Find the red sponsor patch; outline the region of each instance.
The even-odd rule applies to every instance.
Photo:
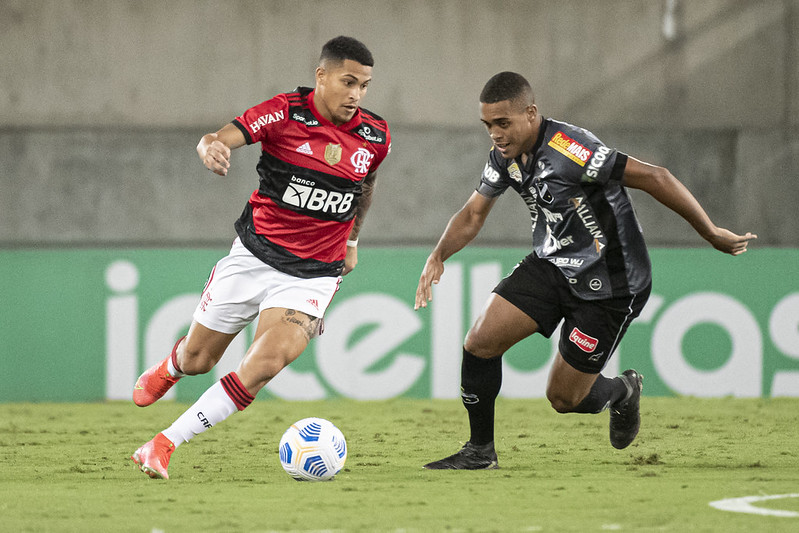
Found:
[[[566,135],[562,131],[558,131],[549,141],[548,145],[559,152],[579,165],[584,166],[592,156],[593,152],[575,140]]]
[[[587,353],[590,353],[594,352],[598,345],[598,339],[592,337],[582,332],[577,328],[575,327],[569,335],[569,340],[578,346],[582,350]]]

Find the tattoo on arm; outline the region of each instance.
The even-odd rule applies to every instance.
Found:
[[[362,193],[356,210],[353,228],[350,234],[350,238],[355,238],[358,236],[366,214],[370,207],[375,186],[376,177],[376,173],[370,173],[365,178],[362,185]]]

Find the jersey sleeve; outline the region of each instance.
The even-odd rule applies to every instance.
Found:
[[[385,126],[385,143],[373,145],[377,153],[374,162],[371,164],[369,172],[371,173],[376,172],[379,167],[391,151],[391,136],[387,123]]]
[[[232,123],[244,134],[246,141],[248,145],[258,142],[265,142],[269,136],[283,126],[288,113],[288,100],[285,94],[279,94],[271,99],[263,102],[247,110],[240,116],[235,118]]]
[[[510,186],[510,178],[504,160],[500,161],[501,157],[498,158],[495,151],[492,146],[488,160],[481,175],[479,183],[476,189],[478,193],[486,197],[491,198],[497,197],[504,193],[506,189]]]
[[[590,150],[590,154],[586,163],[581,177],[581,181],[591,183],[599,183],[606,186],[610,181],[621,181],[627,161],[628,155],[606,146],[594,136],[590,135],[587,140],[586,144]]]

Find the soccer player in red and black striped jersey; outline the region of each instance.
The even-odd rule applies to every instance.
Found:
[[[359,106],[372,79],[373,58],[369,49],[355,38],[340,36],[325,43],[315,75],[315,88],[300,87],[292,92],[280,94],[251,108],[216,132],[203,136],[196,149],[206,168],[223,177],[228,172],[232,150],[258,142],[263,150],[257,168],[259,183],[235,224],[238,235],[229,254],[215,265],[196,310],[187,336],[179,340],[168,357],[145,372],[134,386],[133,399],[138,406],[148,406],[162,397],[180,377],[210,372],[237,334],[254,319],[259,319],[253,341],[239,367],[212,386],[174,423],[136,451],[131,458],[151,477],[167,479],[168,460],[176,447],[250,404],[259,390],[304,351],[310,339],[321,332],[324,313],[344,276],[356,266],[358,236],[372,199],[377,169],[390,151],[391,139],[386,121]]]
[[[444,261],[468,244],[480,231],[497,198],[510,187],[520,194],[530,211],[533,251],[495,288],[480,316],[467,334],[463,350],[460,393],[470,421],[471,438],[456,454],[424,465],[429,469],[488,469],[498,467],[494,443],[494,407],[502,382],[502,354],[522,339],[539,332],[549,338],[562,322],[558,351],[549,374],[546,394],[553,408],[560,413],[597,413],[610,408],[610,443],[619,450],[628,446],[638,434],[640,424],[639,403],[642,379],[633,368],[609,379],[600,373],[618,345],[631,321],[639,315],[651,291],[651,268],[645,243],[626,188],[641,189],[679,214],[716,249],[735,256],[745,252],[753,234],[739,235],[714,225],[697,200],[667,169],[642,162],[606,146],[587,130],[539,115],[530,84],[518,73],[502,72],[489,79],[480,95],[481,117],[493,144],[478,187],[460,211],[453,216],[423,269],[416,292],[416,308],[425,307],[432,298],[431,285],[438,282],[444,271]]]

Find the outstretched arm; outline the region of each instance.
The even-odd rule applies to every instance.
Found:
[[[437,284],[444,270],[444,261],[466,246],[478,234],[497,198],[488,198],[475,191],[466,203],[450,220],[438,243],[428,258],[420,278],[416,293],[415,308],[426,307],[428,302],[432,300],[432,284]]]
[[[197,146],[197,152],[204,165],[210,170],[219,175],[224,176],[226,175],[230,166],[230,159],[231,151],[246,144],[246,140],[243,133],[235,126],[231,123],[229,123],[215,133],[210,133],[203,136]]]
[[[357,244],[358,238],[363,222],[371,204],[376,180],[376,172],[370,172],[364,179],[362,186],[362,193],[357,206],[356,211],[354,224],[349,236],[348,241],[343,274],[344,276],[353,270],[357,264],[358,260],[357,251]]]
[[[733,255],[739,255],[745,252],[749,241],[758,237],[748,232],[744,235],[738,235],[726,229],[718,227],[714,224],[691,192],[665,168],[648,164],[630,157],[626,166],[623,178],[623,186],[645,191],[661,203],[674,211],[684,218],[695,230],[717,250]]]

